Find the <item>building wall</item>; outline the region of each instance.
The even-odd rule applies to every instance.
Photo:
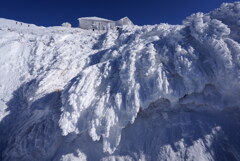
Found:
[[[79,19],[79,27],[83,29],[88,29],[103,30],[114,29],[116,27],[116,23],[112,21],[107,21],[93,20]]]
[[[124,18],[123,18],[117,21],[107,21],[101,20],[85,19],[81,19],[80,17],[79,22],[79,27],[83,29],[87,29],[102,30],[115,29],[116,27],[116,26],[133,25],[133,22],[132,24],[131,20],[126,17]]]
[[[92,21],[86,20],[81,20],[80,18],[79,23],[79,27],[83,29],[90,29],[92,25]]]

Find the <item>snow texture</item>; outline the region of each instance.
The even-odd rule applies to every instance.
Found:
[[[0,142],[0,160],[7,161],[30,161],[54,160],[69,161],[100,160],[105,161],[166,160],[173,161],[194,160],[198,161],[221,160],[240,160],[240,42],[240,2],[224,4],[219,8],[207,14],[197,13],[186,18],[181,25],[162,24],[149,26],[125,26],[119,30],[99,31],[90,31],[77,28],[55,27],[46,28],[5,19],[0,19]]]

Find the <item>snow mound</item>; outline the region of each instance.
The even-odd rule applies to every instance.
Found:
[[[5,91],[0,93],[0,146],[1,160],[230,160],[240,160],[240,130],[239,110],[240,102],[240,34],[239,25],[240,2],[229,4],[224,4],[218,9],[207,14],[197,13],[186,18],[181,25],[173,25],[163,24],[151,26],[125,26],[117,31],[90,31],[79,29],[59,27],[51,27],[47,28],[25,24],[20,27],[12,20],[0,19],[0,91]]]

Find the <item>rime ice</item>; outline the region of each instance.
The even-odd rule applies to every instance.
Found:
[[[57,27],[50,27],[46,28],[5,19],[0,19],[0,145],[1,160],[19,160],[23,161],[34,160],[101,160],[105,161],[112,160],[218,160],[224,159],[229,160],[240,160],[240,119],[239,103],[240,93],[240,33],[239,29],[240,9],[240,2],[229,4],[224,4],[218,9],[207,14],[197,13],[186,18],[181,25],[172,25],[164,24],[149,26],[126,25],[120,30],[102,30],[94,31],[77,28]]]

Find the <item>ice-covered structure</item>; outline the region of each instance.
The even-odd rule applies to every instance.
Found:
[[[65,23],[62,23],[63,28],[64,27],[71,28],[72,25],[68,22],[63,22]]]
[[[49,27],[42,27],[26,24],[0,18],[0,161],[141,161],[240,161],[240,12],[240,2],[235,3],[224,4],[218,9],[206,14],[200,13],[194,14],[185,19],[182,25],[173,25],[163,24],[147,26],[125,26],[118,32],[111,30],[107,32],[94,32],[77,28]]]
[[[79,27],[83,29],[101,30],[105,30],[114,29],[117,27],[121,27],[125,25],[133,25],[132,21],[127,17],[125,17],[117,21],[110,20],[102,18],[96,17],[83,17],[78,19],[79,21]]]

